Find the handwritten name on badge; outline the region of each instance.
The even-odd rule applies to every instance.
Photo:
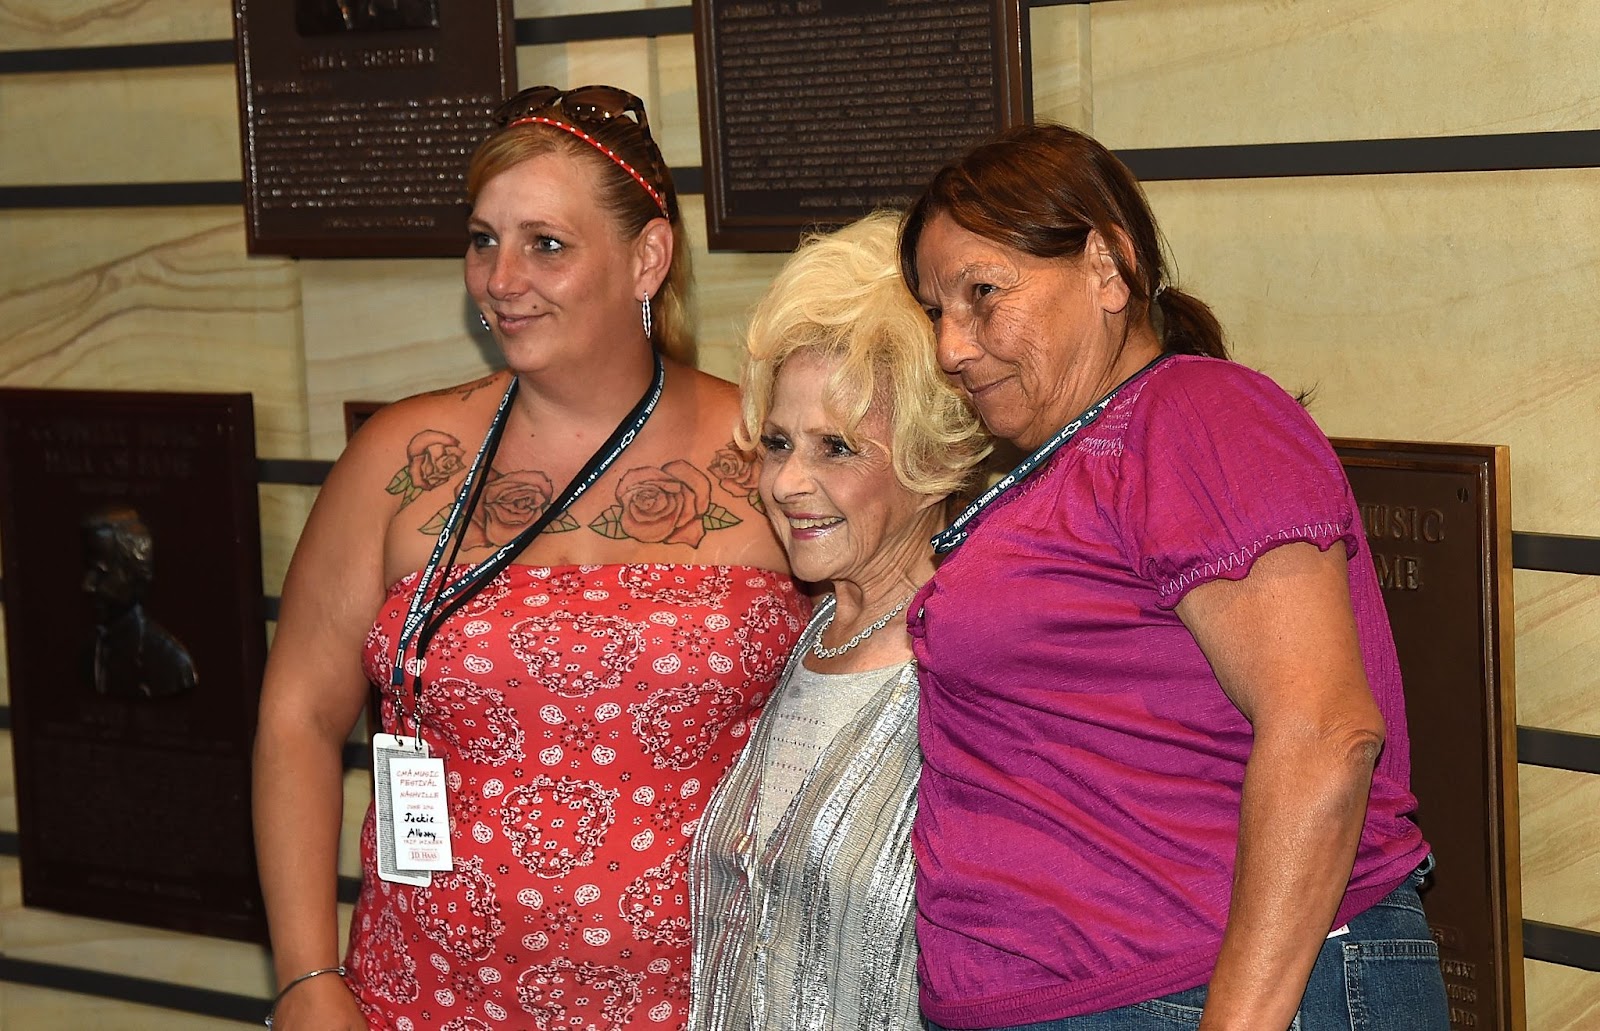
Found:
[[[447,795],[442,761],[435,758],[397,758],[390,759],[389,766],[395,835],[396,865],[403,870],[448,870],[452,868]]]

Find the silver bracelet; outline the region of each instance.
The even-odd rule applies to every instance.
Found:
[[[287,983],[277,994],[272,1002],[264,1022],[265,1027],[269,1029],[273,1028],[276,1008],[283,998],[294,988],[303,982],[320,975],[334,973],[343,978],[347,973],[347,969],[343,964],[312,970],[297,976]]]

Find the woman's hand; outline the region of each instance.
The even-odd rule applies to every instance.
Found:
[[[1291,543],[1262,554],[1242,581],[1216,580],[1193,589],[1176,609],[1209,661],[1224,691],[1253,726],[1253,741],[1244,779],[1239,838],[1228,922],[1201,1025],[1205,1031],[1286,1029],[1292,1022],[1319,951],[1347,887],[1364,820],[1372,773],[1384,740],[1384,726],[1366,680],[1349,594],[1344,551],[1338,544],[1324,552],[1307,543]]]
[[[341,977],[334,974],[324,974],[296,985],[280,1000],[273,1014],[272,1031],[368,1031],[369,1026],[352,993]]]

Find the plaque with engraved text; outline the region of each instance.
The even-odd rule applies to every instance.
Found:
[[[709,245],[714,249],[789,250],[807,226],[842,224],[879,207],[904,207],[945,163],[990,134],[1028,119],[1025,23],[1016,0],[697,0],[695,25]]]
[[[1440,954],[1453,1029],[1520,1031],[1525,1026],[1517,795],[1508,452],[1503,446],[1352,440],[1334,440],[1359,505],[1392,626],[1404,680],[1412,764],[1412,786],[1419,802],[1419,823],[1439,863],[1422,897]]]
[[[23,903],[45,909],[246,940],[265,940],[265,919],[257,884],[250,824],[250,754],[265,647],[253,415],[250,395],[176,394],[0,389],[0,533]]]
[[[515,86],[511,0],[234,0],[248,246],[251,253],[330,257],[459,256],[465,248],[465,172],[471,153],[491,129],[491,111]]]

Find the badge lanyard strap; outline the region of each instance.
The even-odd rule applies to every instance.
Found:
[[[1083,430],[1098,420],[1124,388],[1171,355],[1161,354],[1119,384],[1026,457],[1011,471],[965,508],[948,527],[930,538],[935,554],[944,555],[958,548],[969,536],[968,524],[996,500],[1031,474]]]
[[[488,478],[477,476],[496,453],[516,384],[515,377],[451,510],[413,598],[395,655],[390,685],[397,688],[404,684],[405,672],[404,657],[415,638],[418,668],[413,678],[413,725],[420,731],[419,711],[422,686],[421,658],[434,634],[479,588],[499,574],[530,542],[598,481],[634,440],[659,403],[664,383],[664,363],[656,354],[652,382],[637,404],[536,522],[428,599],[425,590],[437,572],[448,537],[456,538],[452,559],[460,550],[462,524],[479,499]],[[399,726],[403,728],[405,715],[403,697],[397,697]]]
[[[517,390],[518,380],[513,376],[505,391],[492,421],[461,486],[451,509],[438,535],[430,556],[417,581],[401,631],[391,678],[391,686],[398,687],[404,683],[403,653],[428,615],[424,612],[435,577],[441,568],[445,550],[450,543],[463,509],[468,507],[481,472],[490,456],[496,451],[506,423],[510,406]]]

